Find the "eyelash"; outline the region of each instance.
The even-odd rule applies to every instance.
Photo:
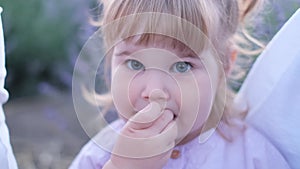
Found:
[[[182,62],[177,62],[172,65],[171,70],[176,73],[185,73],[191,71],[191,70],[193,67],[193,65],[189,62],[184,62],[180,61]],[[188,67],[184,67],[187,69],[183,71],[182,72],[176,69],[179,67],[175,67],[179,64],[183,64]]]
[[[138,61],[137,60],[129,59],[130,60],[126,60],[125,62],[128,68],[132,70],[138,71],[142,69],[142,68],[145,69],[144,65]],[[138,63],[136,64],[140,64],[141,67],[137,68],[134,68],[132,64],[134,63],[132,62]]]

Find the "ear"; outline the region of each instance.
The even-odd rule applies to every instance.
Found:
[[[231,72],[232,68],[232,67],[234,64],[236,60],[237,56],[237,51],[235,50],[231,50],[229,54],[229,63],[225,70],[226,75],[227,75]]]
[[[235,62],[237,57],[237,51],[236,50],[232,50],[231,53],[230,58],[230,62],[231,64]]]

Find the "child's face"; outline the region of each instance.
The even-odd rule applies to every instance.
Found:
[[[112,58],[112,93],[115,105],[121,117],[128,119],[149,104],[150,100],[165,104],[163,110],[167,109],[172,111],[178,127],[178,134],[177,143],[183,139],[192,139],[200,133],[201,127],[207,118],[211,109],[215,92],[215,87],[218,82],[217,74],[210,72],[217,72],[217,70],[207,71],[210,66],[206,66],[201,59],[192,52],[188,50],[184,50],[168,46],[161,42],[150,45],[135,45],[129,41],[123,41],[114,47]]]

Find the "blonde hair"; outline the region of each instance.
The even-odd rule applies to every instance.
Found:
[[[244,48],[239,47],[241,43],[246,41],[237,32],[243,30],[242,26],[249,13],[260,4],[263,0],[102,0],[103,10],[103,18],[95,24],[103,27],[112,23],[118,20],[118,24],[114,26],[103,28],[103,36],[105,45],[108,50],[121,40],[128,39],[132,33],[141,34],[137,43],[150,43],[156,39],[151,32],[160,32],[162,36],[163,34],[175,39],[169,42],[174,46],[178,45],[181,40],[176,39],[173,35],[184,32],[190,33],[184,37],[193,40],[193,44],[197,45],[200,52],[207,44],[201,39],[195,39],[192,32],[184,27],[182,22],[187,22],[191,24],[202,31],[202,32],[213,45],[216,49],[217,54],[220,58],[224,69],[228,69],[230,62],[230,54],[232,50],[240,50],[245,53]],[[223,112],[222,107],[224,93],[218,94],[218,91],[225,90],[225,86],[219,86],[215,100],[207,123],[204,127],[203,132],[215,127],[222,117],[224,122],[229,123],[231,116],[226,110],[224,115],[219,112]],[[142,20],[138,16],[131,22],[127,20],[119,22],[121,18],[138,14],[142,15],[145,13],[154,13],[148,17],[142,17],[145,24],[136,23]],[[174,16],[183,19],[179,22],[163,24],[161,17],[166,15]],[[106,95],[100,95],[96,96],[102,106],[108,105],[112,100],[109,93]],[[251,40],[247,34],[244,34]],[[225,80],[224,76],[221,80]],[[159,27],[163,25],[166,27]],[[146,20],[152,20],[149,22]]]

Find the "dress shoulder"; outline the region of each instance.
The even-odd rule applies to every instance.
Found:
[[[117,120],[111,124],[107,126],[102,130],[95,136],[83,147],[70,166],[69,169],[101,169],[108,160],[109,160],[110,156],[111,148],[112,150],[117,135],[116,133],[121,129],[124,124],[125,123],[121,120]]]

